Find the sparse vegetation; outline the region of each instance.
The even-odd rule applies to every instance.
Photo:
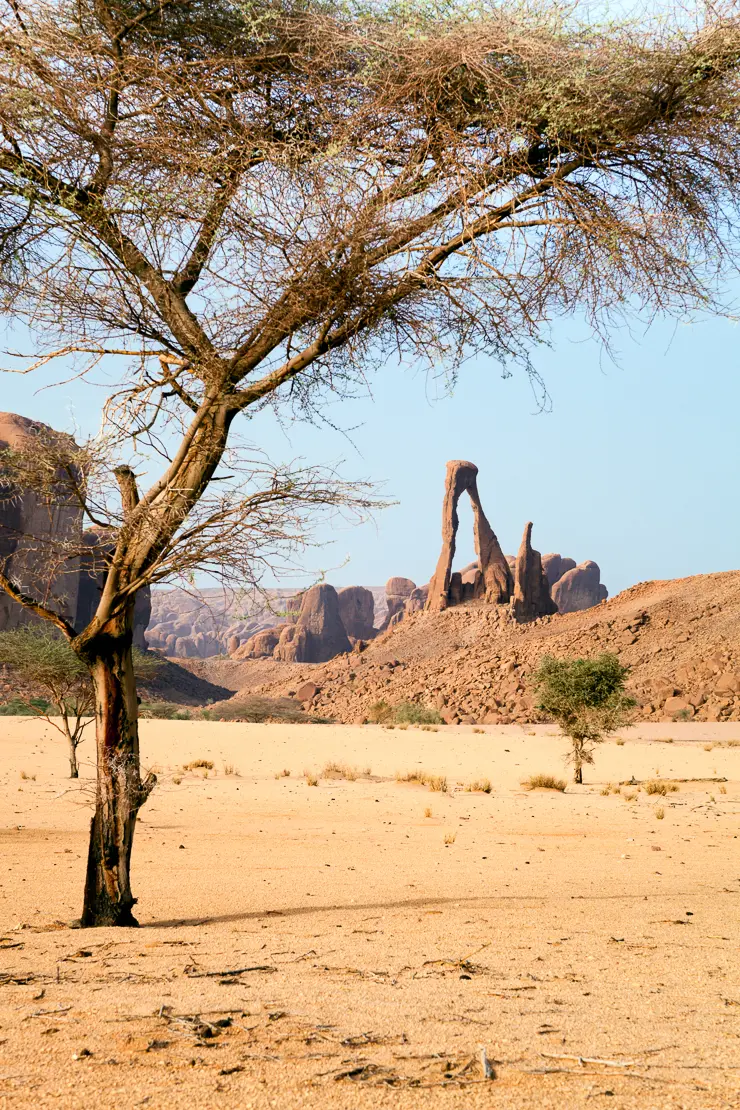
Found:
[[[472,730],[473,733],[478,734],[485,734],[485,730],[481,728],[475,727]]]
[[[307,771],[304,774],[305,780],[308,786],[317,787],[319,783],[319,777],[315,772]]]
[[[654,737],[654,742],[670,744],[674,743],[674,739],[671,737]]]
[[[566,790],[566,781],[549,774],[539,774],[531,775],[528,779],[522,781],[521,785],[524,789],[529,790],[542,789],[563,792]]]
[[[594,747],[616,730],[626,724],[637,702],[625,693],[625,682],[629,669],[621,664],[615,654],[604,653],[594,658],[560,659],[547,655],[542,658],[533,677],[533,687],[539,698],[539,709],[558,722],[563,734],[571,740],[570,759],[574,767],[574,782],[582,783],[582,765],[594,763]]]
[[[657,807],[655,810],[655,817],[659,820],[663,820],[665,816],[665,812],[663,807]]]
[[[433,816],[432,809],[430,806],[426,806],[424,812],[424,817],[426,818],[430,818]]]
[[[395,777],[397,782],[412,783],[416,783],[427,786],[432,792],[447,792],[449,787],[446,776],[433,775],[421,770],[406,772],[397,772]]]
[[[349,781],[355,781],[361,777],[371,777],[371,768],[361,769],[342,762],[331,761],[325,764],[321,777],[328,778],[341,779]]]
[[[234,764],[228,763],[224,763],[223,768],[224,775],[227,776],[240,777],[239,771],[236,768]]]
[[[288,769],[283,769],[283,770],[276,772],[274,776],[276,780],[283,778],[289,778],[292,772]]]
[[[488,778],[484,778],[480,779],[474,780],[465,787],[466,792],[476,792],[491,793],[492,785]]]
[[[237,723],[327,723],[327,718],[318,718],[305,713],[299,704],[290,698],[265,698],[257,696],[232,698],[201,710],[200,715],[204,720]]]
[[[457,834],[455,833],[449,832],[444,835],[444,842],[445,846],[449,846],[455,843]]]
[[[26,781],[36,781],[36,775],[32,775],[22,770],[20,773],[21,780]]]
[[[712,751],[714,747],[713,743],[708,743],[703,745],[703,749],[708,752]]]
[[[166,701],[152,700],[154,701],[143,701],[139,707],[139,717],[143,719],[178,720],[188,720],[192,717],[190,710],[178,704]]]
[[[399,727],[413,725],[428,726],[442,723],[442,719],[439,713],[435,710],[411,701],[405,701],[393,706],[384,699],[373,704],[368,711],[368,719],[373,723],[381,724],[391,727],[395,725]]]
[[[201,769],[210,771],[214,769],[215,765],[213,761],[205,758],[200,758],[183,765],[183,771],[192,771]]]
[[[178,775],[175,775],[172,780],[175,785],[179,785],[183,782],[182,776]]]
[[[723,784],[719,786],[719,793],[722,794],[726,795],[727,794],[727,790],[726,786]]]
[[[668,793],[677,792],[679,788],[677,784],[673,782],[664,780],[650,780],[644,784],[645,793],[649,795],[654,795],[667,796]]]
[[[616,745],[619,746],[624,746],[625,742],[624,738],[618,737],[615,740]]]

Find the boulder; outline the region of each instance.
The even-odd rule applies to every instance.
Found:
[[[679,715],[687,719],[694,716],[694,708],[688,701],[683,698],[674,696],[667,699],[664,705],[664,712],[667,717],[673,720]]]
[[[600,568],[595,562],[588,560],[565,572],[556,582],[552,589],[552,598],[561,614],[586,609],[598,604],[606,595],[606,589],[600,585]]]
[[[430,583],[427,607],[434,610],[442,610],[452,603],[450,592],[452,569],[459,521],[457,507],[461,494],[467,491],[473,507],[475,548],[481,573],[478,588],[480,596],[493,603],[507,602],[511,597],[513,585],[511,572],[497,539],[483,511],[477,487],[478,468],[472,463],[464,460],[454,460],[447,463],[442,523],[442,548],[434,575]]]
[[[301,685],[296,692],[297,699],[302,702],[310,702],[320,691],[320,687],[316,684],[310,681]]]
[[[280,627],[260,631],[248,639],[233,653],[233,658],[237,660],[271,657],[280,641],[284,628]]]
[[[428,594],[428,586],[414,589],[405,602],[404,613],[409,614],[414,612],[424,610]]]
[[[286,662],[308,662],[307,656],[309,652],[309,634],[305,627],[294,624],[289,624],[284,627],[281,633],[279,641],[273,652],[273,658]]]
[[[406,601],[416,589],[416,585],[412,580],[402,577],[392,577],[387,582],[385,588],[387,611],[386,617],[381,628],[387,627],[394,615],[404,609]]]
[[[549,583],[543,569],[540,553],[531,546],[532,523],[528,522],[525,528],[516,563],[514,594],[512,606],[515,618],[519,621],[529,621],[542,616],[554,614],[558,611],[550,593]]]
[[[227,654],[232,657],[238,651],[240,644],[240,638],[236,635],[231,635],[227,642]]]
[[[374,598],[371,591],[361,586],[349,586],[338,591],[338,597],[340,617],[346,633],[354,639],[370,639],[375,635],[374,624]]]
[[[575,568],[576,564],[573,559],[553,553],[549,553],[542,556],[542,566],[551,588],[567,571]]]

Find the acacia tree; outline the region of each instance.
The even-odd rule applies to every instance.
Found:
[[[629,723],[632,712],[638,703],[624,690],[629,668],[620,664],[618,657],[611,653],[603,653],[595,658],[559,659],[549,655],[543,656],[533,676],[533,687],[539,698],[538,708],[559,724],[563,733],[571,741],[571,750],[568,757],[574,768],[574,782],[581,785],[583,764],[594,764],[594,748],[616,730]]]
[[[96,615],[82,631],[0,574],[3,589],[60,627],[91,671],[96,691],[98,798],[92,830],[83,924],[132,924],[129,858],[136,815],[152,785],[140,778],[131,643],[132,606],[137,590],[178,564],[212,556],[245,504],[232,490],[213,501],[233,423],[270,405],[312,416],[326,391],[341,395],[361,383],[368,368],[399,352],[455,368],[470,351],[525,363],[548,318],[581,310],[602,335],[624,312],[718,307],[717,274],[735,253],[734,209],[740,172],[738,134],[740,29],[733,9],[661,26],[584,26],[554,3],[424,12],[273,0],[6,0],[0,32],[0,264],[4,310],[28,322],[41,346],[25,370],[65,352],[124,363],[121,385],[107,404],[108,435],[115,433],[119,503],[101,522],[116,534]],[[134,443],[164,457],[160,471],[140,492],[132,463]],[[75,494],[94,512],[79,482]]]

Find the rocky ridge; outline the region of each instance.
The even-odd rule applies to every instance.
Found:
[[[253,691],[272,696],[294,696],[307,681],[318,689],[309,704],[312,712],[350,723],[365,719],[374,703],[411,701],[437,708],[446,723],[528,723],[540,718],[527,681],[542,655],[592,656],[603,651],[615,652],[631,668],[630,687],[639,702],[638,720],[740,720],[740,570],[676,580],[640,583],[593,609],[544,617],[525,624],[516,623],[507,608],[470,600],[436,613],[428,610],[408,614],[402,623],[389,629],[366,647],[338,657],[324,665],[294,667],[289,676],[262,683]]]

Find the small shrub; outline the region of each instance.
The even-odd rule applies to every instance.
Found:
[[[625,791],[622,795],[625,801],[630,802],[634,801],[637,797],[637,792],[629,792]]]
[[[664,820],[665,814],[663,807],[657,807],[655,811],[655,816],[657,820]]]
[[[174,784],[179,785],[181,784],[183,780],[181,776],[174,776],[172,780]]]
[[[473,733],[478,734],[485,734],[485,730],[481,728],[474,727],[472,730]]]
[[[708,752],[712,751],[714,746],[713,744],[709,743],[704,745],[703,744],[703,749]]]
[[[229,776],[240,777],[239,772],[234,765],[226,762],[223,766],[224,775]]]
[[[611,790],[609,786],[607,784],[599,793],[603,796],[608,796],[611,794]]]
[[[214,762],[212,760],[204,759],[196,759],[182,766],[184,771],[189,771],[201,769],[208,770],[213,770],[215,766]]]
[[[325,723],[327,719],[314,717],[305,713],[300,705],[290,698],[243,697],[238,695],[233,698],[213,705],[200,711],[200,716],[202,720],[238,723]]]
[[[290,777],[291,773],[290,769],[283,769],[283,770],[275,773],[274,777],[277,779],[286,778]]]
[[[308,786],[317,787],[319,783],[318,775],[313,772],[308,772],[308,771],[304,773],[306,782]]]
[[[625,742],[624,738],[618,737],[620,738],[616,738],[615,742],[617,746],[624,746]]]
[[[674,741],[672,737],[659,737],[655,738],[655,742],[663,743],[672,744]]]
[[[446,776],[428,776],[426,780],[426,785],[429,787],[430,791],[437,792],[448,792],[448,784]]]
[[[682,722],[689,721],[692,715],[690,709],[682,709],[673,715],[673,720],[677,722]]]
[[[527,790],[541,789],[552,790],[563,792],[566,790],[566,782],[549,774],[536,774],[521,783],[522,787]]]
[[[727,789],[725,785],[724,784],[719,786],[719,793],[722,794],[726,795],[727,793]]]
[[[184,720],[190,720],[190,710],[171,702],[154,700],[156,701],[142,701],[139,707],[139,716],[143,719]]]
[[[382,724],[386,724],[393,720],[394,713],[392,708],[384,699],[373,704],[368,711],[368,719],[371,723]]]
[[[36,775],[30,775],[24,771],[20,771],[20,776],[21,780],[28,781],[36,781]]]
[[[457,834],[455,833],[446,833],[444,837],[444,842],[445,846],[449,846],[455,843]]]
[[[482,792],[490,794],[492,789],[492,784],[488,778],[484,778],[479,780],[475,780],[466,786],[465,789],[468,792]]]
[[[395,722],[401,724],[433,725],[442,723],[442,718],[437,710],[412,702],[407,701],[397,704],[393,710]]]
[[[426,806],[424,812],[424,817],[427,818],[431,818],[433,814],[432,813],[432,809],[430,806]]]
[[[13,697],[7,702],[0,705],[0,716],[35,716],[48,712],[52,707],[50,702],[43,698],[33,697],[27,701],[18,697]]]
[[[672,782],[660,780],[650,780],[643,786],[647,795],[659,795],[665,797],[668,793],[678,791],[678,785]]]

